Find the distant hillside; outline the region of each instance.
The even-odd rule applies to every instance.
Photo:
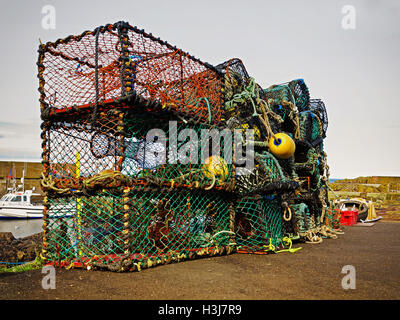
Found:
[[[374,176],[369,177],[360,177],[352,179],[345,179],[337,180],[330,184],[330,188],[335,191],[344,191],[366,193],[389,193],[387,194],[396,193],[400,193],[400,177]]]
[[[370,176],[366,177],[359,177],[352,179],[335,179],[334,178],[335,182],[342,183],[351,183],[372,184],[400,184],[400,177],[394,176]]]

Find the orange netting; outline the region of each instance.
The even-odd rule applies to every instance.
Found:
[[[140,30],[125,23],[117,23],[100,27],[93,31],[87,31],[78,36],[71,36],[41,46],[39,62],[43,69],[42,76],[43,91],[41,96],[42,108],[51,107],[57,109],[86,106],[118,100],[135,96],[139,96],[149,102],[155,102],[162,107],[190,117],[195,115],[199,120],[215,123],[219,121],[221,116],[221,91],[222,85],[220,73],[212,66],[197,59],[177,48]]]

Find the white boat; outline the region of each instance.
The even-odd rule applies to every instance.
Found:
[[[16,186],[16,180],[15,178],[11,181],[12,187],[6,189],[9,191],[0,199],[0,219],[39,219],[43,218],[43,210],[44,208],[42,195],[38,193],[34,193],[35,187],[30,190],[25,190],[24,185],[24,176],[25,170],[22,171],[21,185]],[[51,211],[49,213],[49,218],[62,218],[74,216],[76,209],[76,203],[73,202]]]
[[[358,211],[357,218],[357,222],[359,222],[366,219],[368,215],[368,212],[369,208],[368,204],[365,199],[359,198],[353,198],[349,199],[340,199],[338,205],[341,211],[353,211],[357,210]]]
[[[372,201],[367,202],[364,198],[352,198],[350,199],[341,199],[335,202],[336,207],[343,211],[351,211],[358,210],[357,221],[358,222],[366,223],[378,221],[383,218],[381,216],[377,216],[374,205]]]
[[[32,188],[32,190],[25,190],[24,182],[25,168],[22,171],[21,185],[16,186],[16,179],[14,176],[10,182],[12,186],[6,189],[8,191],[0,200],[0,219],[38,219],[43,218],[43,211],[44,207],[42,201],[42,196],[38,193],[34,193],[35,187]]]
[[[22,219],[43,218],[43,211],[44,207],[41,202],[38,201],[41,195],[37,193],[33,193],[34,189],[32,190],[28,190],[22,191],[12,190],[3,196],[0,200],[0,219]]]

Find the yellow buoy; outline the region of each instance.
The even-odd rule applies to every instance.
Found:
[[[287,159],[291,157],[294,153],[295,151],[295,144],[292,138],[286,134],[284,133],[279,133],[275,134],[275,139],[273,136],[269,141],[269,146],[271,153],[280,159]]]
[[[203,174],[208,178],[212,180],[213,176],[221,181],[223,181],[227,179],[228,175],[228,169],[227,164],[225,160],[219,156],[214,155],[209,157],[208,157],[202,167],[203,167]]]

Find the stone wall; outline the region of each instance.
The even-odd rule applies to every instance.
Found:
[[[40,178],[42,170],[42,164],[39,162],[27,162],[5,161],[0,161],[0,193],[1,197],[6,192],[7,182],[7,177],[11,171],[12,176],[17,178],[16,185],[21,184],[21,179],[23,170],[25,167],[25,179],[24,177],[25,185],[25,189],[32,189],[32,187],[37,187],[35,192],[43,194],[40,185]]]

